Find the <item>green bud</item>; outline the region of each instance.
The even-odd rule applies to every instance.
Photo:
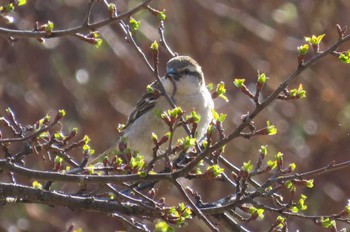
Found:
[[[239,88],[243,87],[244,85],[245,79],[235,79],[234,81],[234,85]]]
[[[158,50],[159,46],[156,40],[151,44],[150,48],[153,50]]]
[[[307,54],[307,53],[309,49],[309,45],[307,44],[303,44],[305,45],[302,45],[298,47],[297,48],[299,52],[300,55],[304,55]]]
[[[129,24],[130,24],[132,30],[134,31],[138,30],[138,29],[140,26],[140,21],[136,21],[134,18],[130,18]]]

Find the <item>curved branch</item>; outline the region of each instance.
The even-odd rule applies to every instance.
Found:
[[[60,37],[69,35],[73,35],[79,32],[86,30],[94,30],[101,27],[114,23],[128,17],[145,8],[149,3],[154,0],[145,0],[144,2],[134,8],[115,17],[102,20],[98,22],[90,24],[85,23],[79,26],[73,28],[61,30],[53,30],[48,36],[47,32],[43,31],[21,30],[9,29],[0,27],[0,34],[3,34],[17,38],[47,38]]]
[[[125,203],[108,200],[103,200],[91,197],[83,197],[39,189],[34,188],[16,184],[6,183],[0,183],[0,187],[1,197],[0,201],[2,204],[13,203],[26,203],[26,202],[68,207],[72,209],[82,209],[95,211],[108,214],[117,212],[122,214],[136,216],[145,216],[158,218],[161,216],[161,212],[155,207],[152,211],[148,206],[147,210],[139,205],[134,203],[126,202]]]
[[[71,182],[78,183],[121,183],[129,181],[133,182],[134,181],[143,182],[150,181],[154,181],[167,180],[171,181],[173,178],[171,173],[161,173],[153,175],[149,175],[142,177],[136,174],[120,175],[103,175],[99,176],[97,175],[75,174],[71,174],[55,172],[34,170],[20,166],[20,165],[9,162],[3,159],[0,159],[0,169],[7,170],[26,177],[40,180],[51,181]]]

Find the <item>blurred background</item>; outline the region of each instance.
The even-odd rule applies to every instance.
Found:
[[[228,103],[218,98],[215,102],[217,111],[228,114],[224,125],[227,134],[241,122],[241,116],[254,108],[253,103],[232,85],[234,78],[245,78],[248,87],[253,89],[258,71],[263,72],[270,78],[264,90],[265,97],[278,86],[297,66],[297,46],[304,44],[304,36],[326,34],[320,49],[330,46],[338,37],[335,25],[350,25],[350,0],[331,1],[327,0],[281,1],[227,0],[153,0],[152,7],[166,10],[165,34],[170,47],[177,53],[193,56],[202,67],[208,83],[226,82]],[[14,111],[20,122],[31,124],[47,114],[54,115],[58,109],[65,109],[67,113],[62,130],[67,132],[78,126],[80,136],[87,135],[92,139],[91,145],[99,154],[116,141],[116,124],[125,122],[128,115],[148,84],[155,79],[133,47],[125,41],[124,36],[117,24],[99,28],[104,40],[102,46],[97,48],[74,37],[54,38],[41,43],[34,39],[20,39],[12,45],[4,35],[0,40],[0,116],[8,106]],[[296,89],[301,82],[307,93],[307,98],[295,101],[276,101],[257,117],[254,124],[258,127],[264,127],[267,119],[277,126],[278,134],[274,136],[254,137],[249,140],[238,138],[226,148],[225,156],[240,168],[244,160],[257,161],[259,146],[267,144],[271,158],[278,151],[284,152],[286,163],[296,162],[299,173],[327,166],[331,161],[342,162],[350,159],[350,106],[349,101],[350,67],[340,63],[336,57],[327,57],[302,74],[291,87]],[[28,205],[8,205],[0,208],[0,231],[65,231],[71,223],[85,231],[113,231],[125,228],[118,220],[93,213],[32,204]],[[11,14],[15,20],[13,25],[0,24],[3,28],[32,29],[35,22],[44,23],[48,20],[53,21],[57,30],[81,25],[85,18],[87,7],[87,0],[65,0],[57,1],[31,0]],[[315,178],[315,189],[302,189],[309,198],[306,202],[309,207],[305,214],[330,214],[340,212],[347,203],[350,191],[348,180],[350,171],[345,169]],[[148,57],[151,58],[150,45],[154,40],[159,40],[158,27],[160,21],[145,10],[132,17],[141,21],[140,30],[134,33],[137,41]],[[196,188],[206,201],[216,199],[226,193],[224,186],[215,182],[211,188],[196,183]],[[291,231],[321,231],[312,221],[291,219],[288,226]],[[252,231],[266,231],[276,217],[267,213],[264,221],[243,224]],[[107,17],[108,13],[102,2],[94,7],[93,21]],[[115,1],[120,12],[130,9],[142,1],[123,1]],[[160,50],[160,73],[164,75],[165,65],[170,56],[164,48]],[[202,231],[207,229],[201,222],[194,220],[189,227],[178,231]],[[347,226],[338,223],[338,229]]]

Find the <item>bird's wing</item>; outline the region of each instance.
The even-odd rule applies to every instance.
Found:
[[[158,81],[156,81],[149,85],[151,90],[152,91],[146,91],[138,102],[133,110],[130,114],[127,120],[126,124],[124,128],[125,129],[131,124],[138,118],[150,110],[155,106],[157,99],[158,98],[162,95],[160,85]]]

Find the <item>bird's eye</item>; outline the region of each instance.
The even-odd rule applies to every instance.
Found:
[[[186,74],[190,73],[190,71],[187,67],[184,71]]]

